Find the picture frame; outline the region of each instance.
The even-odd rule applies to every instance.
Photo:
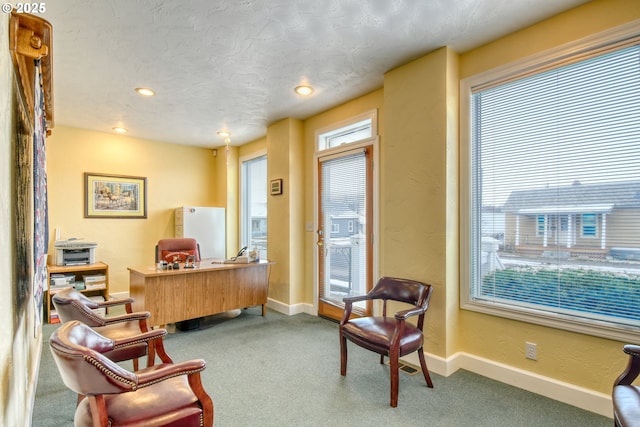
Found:
[[[270,195],[281,195],[283,192],[282,186],[283,180],[281,179],[275,179],[270,181]]]
[[[147,178],[143,177],[85,172],[85,193],[84,218],[147,218]]]

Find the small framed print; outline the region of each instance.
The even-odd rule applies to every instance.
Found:
[[[283,179],[275,179],[270,181],[270,195],[281,195],[283,191],[282,186]]]

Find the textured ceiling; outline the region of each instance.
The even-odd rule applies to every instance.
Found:
[[[54,0],[46,3],[47,10],[43,17],[53,25],[54,93],[55,124],[108,132],[115,126],[127,127],[130,136],[160,141],[214,148],[224,143],[216,133],[225,127],[232,132],[232,145],[238,145],[265,135],[268,124],[286,117],[305,118],[381,87],[384,73],[439,47],[449,46],[458,52],[462,52],[586,2],[581,0],[149,0]],[[317,89],[310,97],[302,98],[294,94],[293,87],[306,82]],[[153,88],[158,95],[144,99],[133,91],[140,86]]]

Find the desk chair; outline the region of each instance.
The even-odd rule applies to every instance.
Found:
[[[199,359],[176,363],[165,363],[134,372],[129,372],[103,355],[105,351],[113,350],[122,343],[104,337],[79,321],[71,321],[64,324],[52,334],[48,344],[64,384],[75,393],[86,396],[77,406],[74,419],[74,426],[117,426],[168,425],[189,427],[194,426],[212,426],[214,415],[213,402],[201,383],[200,372],[205,369],[206,361]]]
[[[189,256],[193,256],[195,262],[201,261],[200,248],[195,238],[169,238],[167,239],[161,239],[156,246],[155,251],[155,262],[164,261],[171,264],[177,261],[184,264]],[[182,331],[186,331],[198,329],[200,325],[200,318],[196,318],[183,321],[176,322],[176,327]]]
[[[348,297],[344,298],[345,308],[344,314],[339,326],[341,361],[341,375],[346,377],[347,359],[347,339],[361,347],[380,354],[380,363],[384,364],[384,357],[388,356],[390,360],[390,387],[391,391],[390,406],[397,407],[398,400],[399,378],[399,358],[416,351],[419,357],[422,371],[428,387],[433,388],[432,383],[423,353],[423,331],[424,319],[433,290],[431,285],[411,280],[387,277],[382,277],[371,291],[367,295]],[[383,306],[382,317],[365,317],[350,319],[354,301],[383,300]],[[396,312],[393,317],[387,317],[387,304],[389,300],[411,304],[412,308]],[[406,322],[408,318],[414,316],[418,316],[416,325]]]
[[[629,355],[629,360],[625,371],[615,380],[612,394],[612,398],[614,413],[614,422],[616,427],[636,427],[640,426],[640,386],[632,384],[640,374],[640,346],[636,345],[624,345],[623,352]]]
[[[195,239],[191,238],[169,238],[169,239],[160,239],[155,249],[155,262],[166,261],[172,264],[176,258],[180,263],[184,263],[188,256],[194,256],[197,263],[201,260],[199,245]]]

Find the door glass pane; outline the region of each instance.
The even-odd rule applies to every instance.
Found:
[[[324,259],[319,264],[323,270],[321,275],[320,294],[321,300],[342,307],[342,299],[346,296],[366,294],[366,271],[367,249],[366,241],[367,195],[366,155],[364,151],[360,151],[355,154],[350,154],[321,162],[320,194],[321,204],[321,229],[324,234],[323,244],[320,248],[320,255]],[[365,307],[364,302],[361,307]]]
[[[260,259],[267,259],[267,186],[267,160],[266,156],[262,156],[242,162],[242,202],[241,245],[258,249],[260,254]]]

